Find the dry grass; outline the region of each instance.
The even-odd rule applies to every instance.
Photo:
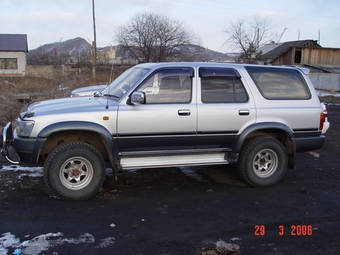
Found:
[[[96,73],[96,78],[92,79],[92,73],[90,72],[80,75],[70,75],[51,79],[39,77],[0,77],[0,87],[1,91],[0,98],[0,103],[1,107],[0,114],[0,126],[2,127],[7,123],[16,119],[22,108],[25,104],[37,101],[65,97],[69,97],[72,90],[76,88],[93,85],[104,84],[109,83],[111,76],[111,69],[99,69]],[[125,67],[116,67],[113,73],[112,79],[115,79],[120,74],[128,68]],[[19,98],[24,98],[25,96],[29,96],[30,100],[19,100]]]

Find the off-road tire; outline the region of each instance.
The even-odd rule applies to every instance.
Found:
[[[287,153],[280,141],[272,137],[258,136],[247,140],[242,148],[237,166],[237,170],[240,177],[249,184],[254,187],[268,187],[274,185],[280,181],[286,172],[288,159],[287,158]]]
[[[105,179],[105,172],[106,168],[104,160],[98,151],[92,146],[84,142],[77,141],[68,142],[62,143],[51,152],[46,159],[43,170],[44,174],[44,179],[51,192],[57,197],[63,200],[74,201],[79,201],[86,200],[94,196],[100,189]]]

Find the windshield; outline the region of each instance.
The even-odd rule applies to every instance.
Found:
[[[134,67],[127,70],[116,79],[106,88],[98,95],[96,96],[108,96],[114,98],[118,100],[132,87],[136,84],[136,82],[140,80],[149,70],[149,69]]]

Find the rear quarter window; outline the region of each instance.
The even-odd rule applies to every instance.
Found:
[[[299,71],[293,69],[289,69],[264,67],[246,67],[246,69],[250,75],[263,97],[269,100],[306,100],[311,98],[311,94],[309,89],[304,79]]]

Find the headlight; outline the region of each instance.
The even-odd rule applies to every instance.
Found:
[[[32,130],[34,126],[34,121],[29,121],[21,120],[20,118],[16,120],[16,131],[18,136],[24,137],[28,137],[31,133]]]

